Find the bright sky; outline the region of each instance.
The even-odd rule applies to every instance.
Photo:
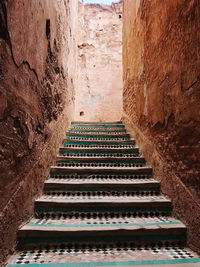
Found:
[[[84,4],[89,3],[95,3],[108,4],[109,5],[113,2],[118,2],[118,0],[83,0],[83,3],[86,3]]]

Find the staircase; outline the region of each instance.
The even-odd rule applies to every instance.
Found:
[[[195,267],[200,266],[200,259],[190,249],[186,248],[186,228],[181,222],[170,216],[172,207],[170,200],[160,194],[160,184],[152,177],[152,169],[146,165],[144,158],[139,155],[139,151],[134,142],[126,132],[125,128],[121,122],[111,123],[79,123],[74,122],[67,134],[55,165],[51,168],[50,177],[45,183],[44,195],[35,201],[35,217],[18,231],[18,252],[11,259],[8,266],[12,267],[21,265],[32,267],[42,266],[49,267],[53,266],[57,267],[118,266],[182,266]]]

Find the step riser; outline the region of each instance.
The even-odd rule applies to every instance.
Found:
[[[99,141],[80,141],[70,140],[66,141],[65,139],[64,143],[64,147],[79,148],[79,147],[82,148],[82,147],[87,148],[97,148],[95,149],[102,148],[110,148],[108,149],[117,148],[134,148],[135,144],[135,142],[133,141],[130,142],[124,141],[124,144],[123,141],[119,142],[120,141],[113,142],[115,141],[103,141],[105,142]]]
[[[83,151],[75,149],[76,150],[71,149],[64,148],[60,149],[60,155],[67,157],[86,157],[103,158],[107,157],[112,158],[120,157],[118,158],[126,158],[126,157],[130,159],[130,158],[132,159],[136,157],[138,157],[139,153],[138,149],[134,149],[130,151],[114,151],[112,150],[111,152],[107,150],[99,150],[93,151],[86,149]]]
[[[38,246],[39,244],[43,245],[61,243],[65,244],[70,242],[79,244],[83,243],[92,244],[110,243],[117,242],[134,242],[135,246],[142,245],[150,245],[150,244],[162,241],[163,242],[178,242],[182,244],[186,243],[185,237],[186,235],[186,230],[174,228],[169,230],[168,229],[164,229],[146,230],[142,229],[136,233],[137,232],[129,230],[127,231],[123,229],[114,231],[97,231],[83,231],[69,232],[71,231],[64,232],[60,232],[56,231],[51,233],[48,231],[36,231],[32,232],[26,231],[20,231],[18,236],[20,244],[20,246],[24,248]]]
[[[117,134],[119,135],[113,134],[105,134],[107,133],[98,134],[92,133],[94,134],[85,133],[85,134],[81,132],[80,133],[66,132],[66,136],[72,137],[91,138],[103,138],[107,139],[112,138],[116,139],[117,138],[125,138],[130,139],[130,135],[129,134],[119,133]]]
[[[104,133],[119,134],[117,133],[122,134],[120,133],[126,134],[126,131],[123,127],[122,129],[116,128],[112,129],[114,128],[111,129],[101,128],[72,128],[72,129],[68,131],[71,133],[75,133],[73,132],[80,133],[86,132],[89,133],[87,132],[92,133]]]
[[[102,221],[108,220],[112,222],[114,221],[118,221],[122,222],[131,220],[137,221],[142,218],[146,220],[148,222],[153,220],[153,222],[157,221],[157,218],[165,218],[165,219],[158,221],[162,221],[166,222],[166,218],[170,216],[170,210],[166,208],[162,210],[161,208],[157,209],[148,209],[147,211],[140,209],[134,209],[138,211],[133,211],[129,209],[122,209],[121,213],[120,210],[111,211],[104,209],[97,209],[101,211],[91,211],[91,209],[86,210],[88,209],[83,210],[79,209],[76,211],[67,211],[64,209],[59,210],[53,209],[49,210],[45,210],[45,208],[38,208],[37,211],[37,219],[53,220],[54,219],[58,220],[62,219],[63,220],[67,219],[70,220],[75,219],[79,220],[83,223],[82,219],[83,220],[87,220],[87,224],[90,220],[100,221],[104,220]]]
[[[72,183],[53,183],[47,182],[49,183],[45,183],[45,187],[44,190],[51,190],[55,189],[56,190],[60,189],[60,190],[64,189],[69,190],[88,191],[98,191],[96,190],[103,191],[111,191],[115,190],[120,192],[121,191],[139,191],[154,190],[158,190],[160,189],[160,185],[157,183],[144,183],[135,185],[133,184],[125,184],[127,183],[121,184],[122,183],[118,184],[110,183],[111,184],[106,183],[92,184],[85,182],[84,184]]]
[[[105,145],[124,145],[122,146],[129,145],[135,145],[135,141],[134,140],[118,141],[119,140],[112,141],[108,140],[98,141],[86,141],[82,140],[84,141],[79,141],[67,139],[64,139],[64,143],[69,144],[83,144],[88,145],[88,144]]]
[[[72,125],[71,129],[78,129],[82,130],[83,129],[90,129],[88,130],[92,129],[97,130],[95,129],[112,130],[125,130],[125,127],[122,125],[103,126],[97,125],[99,126],[90,125],[92,126],[88,125]]]
[[[51,199],[55,198],[55,197],[64,199],[67,198],[79,198],[83,199],[87,197],[115,197],[126,197],[124,198],[131,197],[144,197],[155,196],[153,197],[159,196],[159,190],[153,189],[150,190],[145,188],[142,190],[130,190],[130,189],[126,191],[125,192],[119,189],[119,190],[116,189],[115,191],[111,190],[110,191],[105,188],[104,189],[106,190],[95,189],[95,188],[91,190],[91,188],[87,189],[83,189],[81,188],[77,189],[69,188],[70,189],[63,188],[55,189],[57,188],[49,189],[48,188],[44,190],[44,192],[46,197],[50,197]]]
[[[123,168],[140,167],[144,167],[145,165],[145,163],[144,162],[128,163],[95,163],[89,163],[79,162],[81,163],[73,162],[57,162],[56,166],[61,167],[74,167],[81,168],[79,167],[88,168],[92,167],[99,168],[103,168],[101,167],[108,168]]]
[[[54,166],[56,167],[51,167],[51,174],[58,174],[56,175],[62,174],[71,175],[69,174],[84,175],[88,176],[91,175],[102,175],[102,177],[106,175],[114,175],[118,176],[123,175],[126,177],[127,176],[132,176],[134,177],[135,175],[144,176],[143,178],[152,176],[152,169],[150,168],[128,168],[130,169],[124,168],[112,168],[106,169],[102,167],[103,168],[90,168],[62,167],[58,167]]]
[[[106,163],[121,164],[145,164],[146,162],[144,158],[136,157],[132,158],[134,159],[126,158],[102,158],[78,158],[74,159],[73,157],[64,157],[60,156],[62,157],[57,157],[56,162],[59,163],[92,163],[96,164],[103,163],[108,164]]]
[[[110,154],[116,155],[114,154],[120,154],[124,155],[131,154],[139,153],[139,149],[134,147],[135,148],[121,148],[117,149],[111,148],[112,149],[103,148],[99,148],[95,149],[91,148],[87,148],[83,150],[84,149],[72,148],[67,148],[64,147],[60,148],[60,150],[61,154],[63,152],[82,153],[84,153],[88,152],[92,154]]]
[[[119,137],[113,138],[115,137],[109,137],[111,138],[107,137],[106,138],[98,137],[89,137],[83,136],[85,137],[78,136],[80,137],[76,136],[72,136],[68,135],[67,134],[66,139],[68,139],[72,141],[90,141],[92,142],[97,141],[101,142],[104,141],[106,142],[111,141],[109,142],[116,141],[120,141],[118,142],[125,141],[123,142],[128,141],[130,140],[129,138]]]
[[[122,240],[126,240],[127,238],[131,241],[137,240],[137,239],[145,241],[149,239],[149,238],[153,240],[156,236],[165,236],[166,239],[170,240],[174,235],[178,240],[183,240],[182,236],[186,235],[186,228],[177,228],[176,226],[168,229],[168,225],[162,229],[161,228],[149,229],[137,229],[131,230],[131,228],[128,230],[124,229],[108,230],[109,226],[108,226],[107,230],[84,230],[74,230],[74,228],[67,230],[63,230],[56,228],[57,231],[52,230],[42,230],[41,226],[39,231],[35,230],[20,230],[18,234],[19,238],[50,238],[54,239],[59,238],[63,238],[67,241],[68,238],[77,240],[93,240],[98,243],[98,240],[95,241],[95,238],[101,241],[108,239],[113,239],[117,241],[118,239]],[[59,242],[59,240],[56,241]]]
[[[106,126],[110,127],[109,126],[113,127],[118,126],[116,127],[120,126],[119,127],[125,126],[121,123],[123,122],[106,123],[93,123],[95,122],[87,123],[79,122],[75,122],[70,125],[75,126],[96,126],[94,127],[102,126]]]
[[[120,137],[126,135],[127,135],[126,131],[110,131],[112,132],[108,131],[95,131],[87,130],[89,131],[85,130],[84,131],[76,130],[70,130],[69,133],[70,134],[88,135],[93,135],[97,136],[101,135],[108,136],[115,136]]]
[[[68,201],[70,202],[61,202],[51,201],[45,200],[47,201],[41,201],[39,200],[35,202],[35,208],[36,212],[46,212],[50,211],[55,212],[70,212],[74,211],[79,212],[115,212],[119,211],[126,212],[150,212],[152,211],[157,212],[155,211],[162,212],[167,212],[171,211],[171,203],[166,201],[167,202],[153,202],[153,201],[148,203],[148,209],[147,207],[147,203],[143,202],[133,203],[121,202],[91,202],[87,202],[85,203],[77,200],[76,202]]]

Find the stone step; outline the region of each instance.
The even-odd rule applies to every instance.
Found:
[[[70,128],[69,132],[75,132],[73,131],[80,132],[101,132],[108,133],[106,132],[113,134],[116,132],[117,134],[120,133],[126,133],[126,129],[123,127],[112,128],[110,127],[93,127],[82,126],[78,127],[74,127]]]
[[[64,167],[107,167],[105,168],[112,167],[143,167],[146,163],[144,158],[140,157],[136,157],[132,159],[128,158],[124,159],[112,158],[77,158],[75,159],[71,157],[57,157],[56,164],[57,166]]]
[[[139,155],[139,149],[135,147],[133,148],[121,148],[123,147],[115,148],[81,148],[83,147],[75,148],[77,147],[73,148],[69,147],[70,148],[62,147],[61,147],[59,151],[59,152],[61,155],[70,156],[77,156],[79,157],[83,155],[85,157],[89,157],[93,156],[98,157],[135,157]]]
[[[70,137],[73,136],[73,137],[77,137],[94,138],[106,138],[104,139],[109,138],[115,138],[113,139],[121,138],[125,138],[129,139],[131,135],[124,133],[113,134],[112,131],[110,134],[106,133],[101,133],[99,134],[95,132],[91,134],[92,133],[89,133],[85,132],[87,133],[82,132],[76,133],[70,132],[66,132],[66,135]]]
[[[67,132],[72,133],[87,134],[99,134],[114,135],[121,135],[126,134],[126,130],[124,129],[120,130],[122,129],[112,130],[101,130],[103,129],[95,130],[90,130],[84,129],[86,130],[74,129],[69,129],[69,131]]]
[[[68,139],[64,139],[64,147],[70,147],[72,148],[77,147],[81,147],[88,148],[86,147],[97,148],[134,148],[135,144],[135,141],[131,140],[122,141],[116,140],[118,141],[113,140],[113,141],[108,140],[110,141],[103,140],[105,141],[98,141],[92,140],[94,141],[80,140],[80,141]]]
[[[60,196],[53,197],[55,196],[45,196],[45,195],[35,201],[35,208],[36,214],[40,214],[46,212],[56,213],[58,212],[62,213],[81,212],[137,212],[141,214],[155,212],[162,213],[169,216],[171,209],[171,202],[167,199],[163,197],[117,197],[82,197],[84,198],[78,197],[72,197]]]
[[[94,141],[123,141],[130,140],[130,138],[127,134],[119,135],[111,135],[93,134],[85,134],[71,133],[67,132],[66,137],[67,139],[72,140],[82,140],[89,141],[87,140]]]
[[[102,189],[112,190],[114,189],[122,191],[122,190],[127,191],[148,190],[152,189],[155,190],[159,190],[160,186],[159,182],[155,180],[147,181],[143,181],[137,180],[126,182],[113,181],[108,182],[96,180],[91,181],[87,182],[87,180],[82,181],[68,181],[70,182],[63,181],[59,181],[59,179],[55,180],[56,179],[49,179],[45,182],[45,186],[44,189],[46,190],[50,190],[62,188],[62,189],[66,188],[67,190],[71,189],[75,189],[79,188],[84,190],[89,189],[87,190],[97,189],[102,191]]]
[[[39,217],[35,218],[30,221],[27,225],[37,227],[73,227],[102,227],[102,229],[107,226],[115,226],[119,227],[128,226],[148,226],[171,225],[178,225],[182,222],[168,216],[161,216],[155,217],[151,216],[141,217],[138,216],[133,213],[104,213],[83,213],[65,214],[61,215],[57,213],[58,214],[54,214],[44,213]]]
[[[152,168],[148,167],[130,167],[132,168],[124,167],[107,167],[109,168],[103,167],[66,167],[52,166],[51,169],[51,174],[58,175],[81,175],[85,176],[96,175],[108,176],[109,175],[116,175],[116,177],[124,174],[124,178],[131,176],[134,178],[135,177],[139,178],[138,177],[142,178],[151,177],[152,175]]]
[[[89,177],[85,176],[76,175],[72,175],[67,178],[63,178],[55,175],[57,177],[52,177],[47,180],[46,182],[48,182],[48,181],[52,183],[56,182],[57,183],[78,183],[83,184],[83,186],[88,183],[93,184],[110,184],[108,183],[115,184],[117,183],[122,184],[127,184],[134,183],[137,185],[138,183],[142,183],[147,184],[153,182],[158,183],[160,182],[155,181],[155,179],[149,177],[147,178],[132,178],[130,177],[124,178],[123,174],[122,176],[119,176],[111,175],[104,177],[103,177],[99,175],[93,175]]]
[[[57,209],[52,210],[38,209],[36,215],[37,219],[34,220],[50,223],[56,220],[62,223],[62,222],[70,224],[73,222],[75,224],[83,224],[81,223],[90,224],[112,224],[119,223],[117,224],[138,223],[153,223],[158,222],[160,223],[173,222],[176,220],[170,217],[169,218],[170,212],[169,208],[160,208],[142,209],[144,208],[136,209],[136,208],[132,210],[124,209],[117,210],[99,209],[95,211],[88,209],[84,209],[73,211],[67,210],[62,212]]]
[[[116,125],[115,124],[119,125],[123,125],[122,121],[110,122],[84,122],[78,121],[74,121],[70,124],[75,125],[81,125],[79,124],[88,125],[114,125],[112,124]]]
[[[96,125],[73,125],[72,124],[71,129],[79,129],[83,130],[81,129],[91,130],[89,129],[96,130],[100,129],[107,130],[125,130],[125,126],[123,125],[113,125],[115,126],[107,125],[102,126]]]
[[[82,225],[77,227],[73,226],[63,226],[61,227],[57,225],[40,226],[36,225],[26,225],[21,228],[18,233],[18,239],[21,244],[24,248],[27,244],[29,245],[36,243],[43,244],[47,243],[74,242],[80,242],[86,241],[92,243],[107,242],[105,243],[116,241],[120,242],[127,241],[132,241],[138,244],[149,242],[149,240],[153,241],[157,238],[167,241],[175,240],[177,242],[181,242],[185,243],[186,237],[186,227],[182,223],[176,224],[163,224],[159,224],[149,225],[132,225],[116,226],[118,225],[110,226],[109,225],[103,226],[88,226],[86,227]]]
[[[44,193],[50,195],[57,196],[76,197],[74,196],[80,197],[93,196],[104,196],[102,197],[114,196],[118,197],[121,196],[125,197],[132,196],[155,196],[159,195],[160,186],[159,182],[155,182],[137,183],[119,183],[121,182],[115,183],[112,182],[108,183],[97,182],[89,183],[87,181],[81,182],[63,182],[55,181],[53,182],[49,180],[45,182]]]
[[[181,245],[180,242],[172,241],[171,242],[167,241],[162,242],[157,239],[150,243],[148,242],[141,246],[136,244],[135,242],[112,242],[108,243],[104,242],[99,244],[88,244],[87,242],[77,243],[68,243],[64,244],[60,243],[54,244],[49,244],[40,247],[36,244],[33,244],[35,248],[21,251],[16,253],[9,262],[8,267],[17,267],[21,265],[27,267],[38,267],[42,266],[57,267],[94,267],[101,266],[107,267],[122,266],[120,267],[129,266],[138,266],[142,267],[146,266],[153,267],[169,266],[174,267],[200,267],[200,259],[197,254],[193,252],[188,248]]]
[[[103,123],[99,124],[94,124],[90,123],[86,124],[80,123],[81,124],[75,123],[77,124],[73,124],[72,123],[71,128],[78,127],[96,127],[111,128],[116,128],[120,127],[123,128],[121,127],[125,128],[125,127],[122,123],[106,124]]]
[[[96,163],[105,163],[122,164],[145,164],[146,162],[144,158],[144,157],[125,158],[123,157],[119,158],[115,157],[112,158],[108,157],[101,158],[91,157],[84,158],[80,157],[75,158],[73,157],[69,157],[59,156],[56,158],[56,162],[59,163]]]

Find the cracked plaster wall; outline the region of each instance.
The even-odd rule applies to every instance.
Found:
[[[123,78],[124,82],[123,99],[123,120],[129,130],[136,139],[148,161],[152,165],[155,177],[161,181],[162,191],[172,199],[174,214],[188,226],[188,242],[195,250],[200,251],[200,145],[199,137],[200,133],[200,111],[199,107],[200,99],[200,34],[199,30],[200,20],[200,0],[171,0],[167,1],[153,0],[124,0],[123,24],[123,65],[124,69]]]
[[[80,3],[79,8],[79,31],[78,54],[78,85],[76,93],[75,120],[80,121],[117,121],[121,119],[122,111],[122,21],[121,17],[122,11],[122,2],[111,5],[113,6],[93,4],[84,5]]]
[[[55,1],[47,0],[0,0],[0,174],[0,266],[4,262],[8,254],[12,251],[16,238],[17,229],[22,222],[30,217],[33,212],[33,200],[41,194],[44,180],[49,176],[49,167],[53,161],[67,129],[74,115],[74,88],[76,84],[76,58],[77,53],[76,34],[76,25],[78,18],[78,0],[59,0]]]

